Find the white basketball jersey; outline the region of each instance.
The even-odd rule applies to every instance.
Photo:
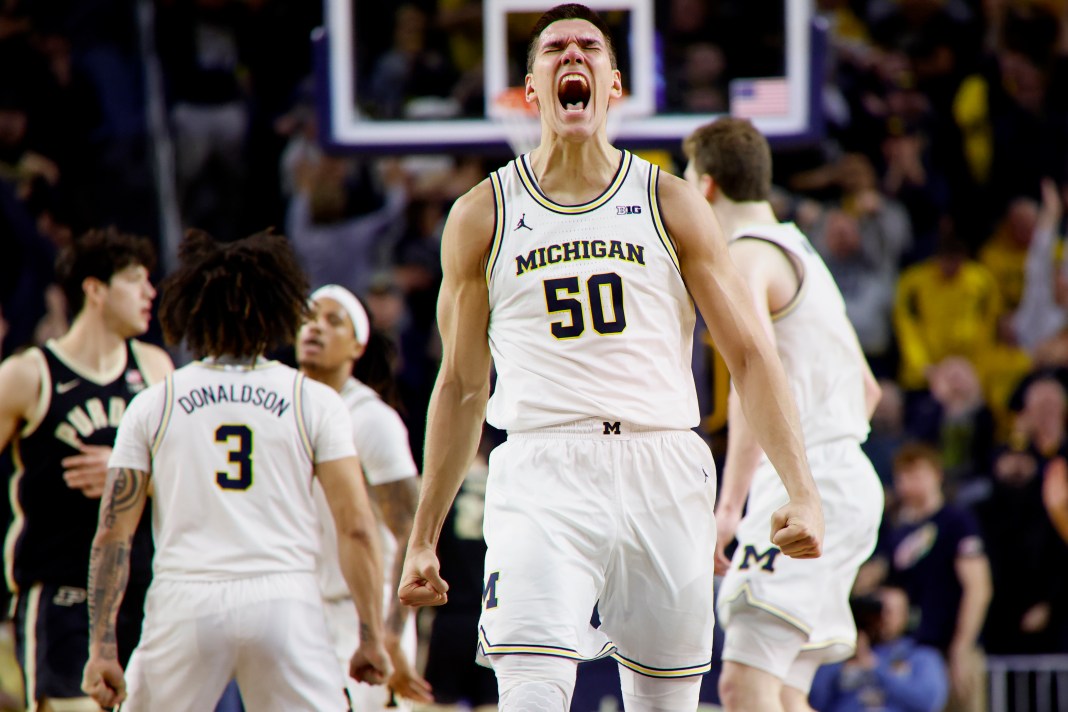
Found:
[[[195,362],[176,371],[171,377],[136,396],[122,420],[109,466],[151,470],[154,489],[152,509],[156,548],[154,571],[156,578],[218,580],[280,572],[315,572],[319,543],[319,524],[312,494],[313,464],[355,455],[348,412],[338,394],[326,385],[310,381],[293,369],[279,363],[260,360],[254,367]]]
[[[374,390],[354,378],[349,378],[339,392],[353,420],[350,436],[356,445],[367,486],[372,487],[417,476],[418,472],[410,450],[407,428],[397,412],[382,400]],[[319,585],[324,599],[333,600],[349,597],[350,593],[340,568],[336,529],[327,500],[320,485],[315,483],[314,494],[319,515],[322,541],[318,571]],[[380,522],[378,527],[383,560],[386,570],[387,602],[394,595],[392,573],[392,566],[400,545],[388,528]]]
[[[775,225],[761,224],[747,226],[735,232],[733,239],[756,238],[773,243],[797,259],[804,271],[799,291],[789,305],[772,316],[779,355],[789,379],[798,406],[805,443],[809,447],[841,438],[866,439],[869,431],[865,402],[864,375],[865,362],[855,332],[846,314],[843,298],[831,274],[804,234],[792,222]]]
[[[615,178],[602,195],[586,204],[567,206],[555,203],[542,193],[525,155],[490,175],[496,206],[496,228],[487,266],[490,312],[488,335],[497,375],[496,386],[488,407],[487,421],[501,430],[523,431],[595,417],[667,429],[690,429],[700,422],[691,364],[695,315],[693,303],[683,281],[674,247],[661,218],[657,196],[659,168],[624,151]]]

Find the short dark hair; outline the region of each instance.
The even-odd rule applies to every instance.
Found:
[[[59,255],[56,262],[56,279],[66,298],[69,312],[76,316],[84,306],[85,295],[83,284],[86,278],[94,278],[105,284],[109,283],[113,275],[132,265],[140,265],[151,271],[155,266],[155,248],[148,238],[120,232],[114,227],[88,231],[71,242]]]
[[[602,17],[595,11],[584,5],[573,3],[556,5],[541,15],[532,28],[529,40],[526,71],[531,73],[541,34],[552,23],[563,20],[583,20],[588,22],[601,32],[604,37],[612,68],[617,68],[616,56],[611,34],[609,27]]]
[[[771,192],[772,162],[770,147],[766,139],[748,119],[722,118],[698,128],[683,142],[684,151],[699,175],[708,174],[727,197],[735,201],[754,201],[767,200]]]
[[[159,318],[165,338],[170,343],[185,342],[196,357],[227,355],[242,358],[260,356],[275,348],[291,343],[307,312],[308,281],[285,237],[266,230],[228,244],[217,243],[206,231],[189,230],[179,248],[179,268],[161,283]]]
[[[893,471],[897,472],[921,463],[926,463],[941,473],[943,466],[940,452],[927,443],[919,441],[912,441],[901,444],[893,458]]]

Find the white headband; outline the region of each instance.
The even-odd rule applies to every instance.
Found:
[[[315,302],[321,298],[329,298],[339,303],[349,316],[353,326],[356,340],[360,346],[365,346],[369,340],[370,332],[370,325],[368,316],[358,299],[347,289],[337,284],[329,284],[316,289],[311,295],[310,299]]]

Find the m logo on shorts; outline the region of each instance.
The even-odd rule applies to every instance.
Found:
[[[488,610],[497,607],[498,601],[496,594],[496,586],[499,579],[499,572],[493,572],[488,576],[484,586],[482,597],[484,608]]]
[[[773,572],[775,559],[781,551],[776,547],[771,547],[762,553],[758,554],[756,548],[751,545],[745,545],[742,559],[739,570],[749,570],[751,559],[753,564],[761,567],[764,571]]]
[[[607,435],[612,434],[617,435],[621,434],[620,427],[620,422],[613,422],[603,421],[604,429],[602,434]]]

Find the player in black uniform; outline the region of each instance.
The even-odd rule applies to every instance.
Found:
[[[74,319],[68,332],[40,348],[33,347],[0,363],[0,451],[11,442],[15,471],[10,492],[14,518],[5,542],[4,560],[7,582],[15,597],[16,650],[25,678],[27,705],[30,711],[62,712],[100,709],[80,688],[82,670],[88,656],[87,582],[89,555],[106,474],[106,465],[119,421],[130,398],[174,368],[164,350],[132,339],[147,331],[155,292],[148,278],[155,257],[150,242],[109,229],[89,232],[60,254],[56,273]],[[135,541],[130,586],[141,594],[126,598],[119,637],[120,654],[128,657],[140,636],[143,597],[151,576],[150,518],[146,513]]]

